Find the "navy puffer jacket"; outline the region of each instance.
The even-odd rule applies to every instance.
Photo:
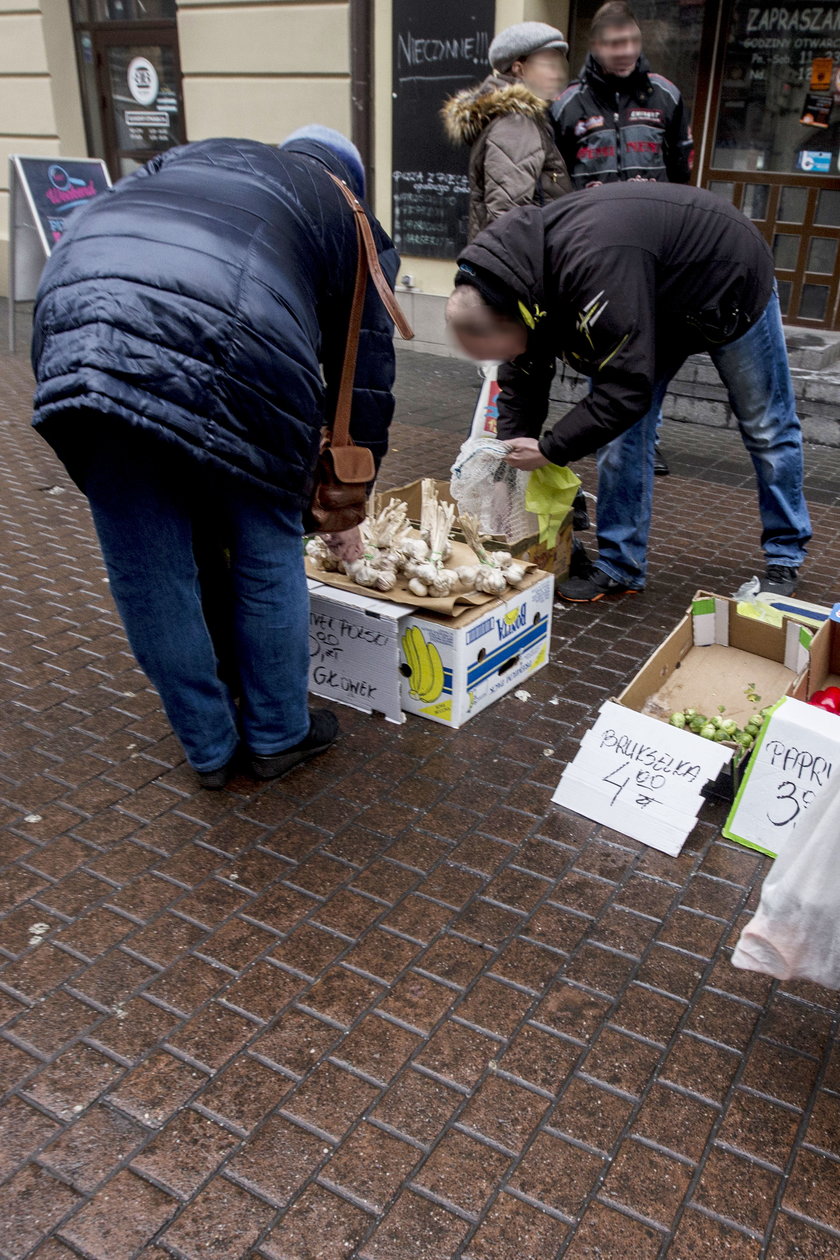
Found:
[[[92,202],[62,240],[45,267],[36,302],[32,357],[37,381],[34,424],[73,473],[91,436],[90,411],[156,435],[208,465],[229,471],[297,506],[309,501],[321,426],[331,416],[340,376],[357,258],[356,235],[352,212],[327,171],[351,181],[341,161],[328,149],[308,139],[284,150],[245,140],[213,139],[169,150]],[[394,359],[391,322],[371,282],[368,288],[355,384],[351,428],[354,440],[371,448],[378,463],[385,453],[393,406]],[[393,284],[399,262],[390,240],[370,215],[383,268]]]

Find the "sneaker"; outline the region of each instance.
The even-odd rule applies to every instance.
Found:
[[[659,445],[657,444],[654,451],[654,465],[653,470],[655,476],[662,476],[669,475],[670,469]]]
[[[632,588],[611,578],[601,570],[593,566],[587,576],[571,577],[557,586],[558,597],[569,602],[595,602],[607,596],[619,595],[627,593],[635,594],[640,593],[643,588]]]
[[[233,776],[239,766],[240,752],[238,748],[229,761],[219,768],[209,771],[197,772],[199,784],[204,790],[222,790]]]
[[[791,596],[795,592],[798,580],[798,568],[779,564],[768,564],[765,575],[759,586],[759,593],[768,593],[776,595]]]
[[[262,780],[272,780],[282,777],[301,763],[327,750],[338,739],[340,732],[338,720],[329,709],[310,710],[310,728],[308,734],[299,743],[274,755],[264,755],[250,754],[250,768],[255,778]]]

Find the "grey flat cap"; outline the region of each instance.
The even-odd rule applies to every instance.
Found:
[[[523,59],[540,50],[555,48],[568,53],[568,44],[561,30],[541,22],[529,21],[516,24],[506,28],[495,37],[489,48],[489,61],[492,68],[503,73],[508,72],[515,61]]]

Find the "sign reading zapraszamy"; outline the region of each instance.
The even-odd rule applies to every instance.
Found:
[[[393,0],[393,236],[398,250],[403,254],[444,259],[454,258],[465,245],[468,207],[468,148],[452,144],[445,135],[439,111],[446,97],[481,80],[490,72],[487,56],[494,29],[494,0],[467,0],[467,4],[445,0]]]

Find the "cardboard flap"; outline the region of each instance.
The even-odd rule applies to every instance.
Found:
[[[371,451],[365,447],[351,446],[330,446],[325,454],[330,460],[338,480],[346,484],[362,484],[366,485],[374,480],[376,473],[375,463]]]

